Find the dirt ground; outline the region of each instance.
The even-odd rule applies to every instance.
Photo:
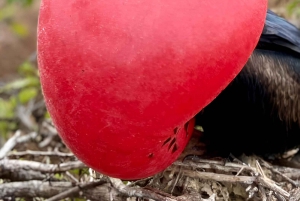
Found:
[[[4,20],[0,20],[0,84],[9,81],[17,76],[17,69],[19,65],[35,53],[36,47],[36,31],[38,15],[40,0],[35,0],[34,4],[29,7],[15,6],[15,14],[9,19]],[[276,12],[281,15],[287,18],[286,11],[286,4],[292,0],[269,0],[269,7]],[[10,21],[15,21],[22,24],[27,27],[28,31],[27,36],[21,37],[13,33],[9,25]],[[296,20],[295,16],[290,16],[290,21],[300,26],[300,20]],[[3,3],[0,3],[0,8],[1,10],[1,4],[3,8]]]

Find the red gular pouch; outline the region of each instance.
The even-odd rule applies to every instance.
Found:
[[[65,143],[77,157],[93,169],[107,175],[124,179],[136,179],[148,177],[163,170],[178,158],[189,140],[194,122],[186,123],[217,96],[241,70],[255,47],[262,31],[267,9],[267,0],[241,0],[237,1],[221,0],[104,0],[91,1],[85,0],[43,0],[41,4],[38,29],[38,60],[43,93],[48,110],[59,133]]]

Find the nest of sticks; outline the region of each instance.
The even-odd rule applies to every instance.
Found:
[[[0,150],[0,200],[46,200],[50,201],[61,200],[72,200],[76,198],[86,200],[118,201],[137,200],[178,201],[188,201],[199,200],[210,201],[219,200],[300,200],[300,191],[298,179],[300,175],[299,157],[296,149],[283,155],[273,158],[273,162],[256,156],[242,156],[238,158],[231,156],[224,158],[210,157],[206,154],[205,145],[199,142],[199,133],[195,133],[185,150],[176,162],[162,172],[152,177],[135,181],[124,181],[102,175],[89,168],[75,157],[62,142],[50,120],[43,118],[46,109],[42,101],[27,105],[26,112],[19,115],[17,119],[20,129],[13,133]]]

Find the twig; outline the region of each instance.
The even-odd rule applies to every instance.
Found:
[[[293,190],[292,189],[290,201],[299,201],[300,199],[300,188],[297,188]]]
[[[284,179],[290,183],[295,187],[298,187],[299,185],[299,184],[291,179],[287,176],[276,170],[272,168],[270,170],[274,173],[279,175]]]
[[[76,186],[58,194],[46,200],[47,201],[58,201],[65,198],[70,197],[70,196],[78,194],[81,190],[83,190],[95,187],[107,183],[104,181],[92,181],[94,182],[83,183],[85,184],[80,184]]]
[[[196,155],[187,155],[187,157],[186,155],[182,161],[184,164],[186,161],[190,161],[198,163],[206,163],[204,164],[208,163],[211,164],[224,165],[225,163],[224,161],[216,160],[203,159]]]
[[[221,182],[227,182],[234,183],[239,182],[237,183],[251,184],[256,181],[256,177],[248,176],[238,176],[222,174],[219,174],[207,172],[202,172],[190,170],[182,170],[182,171],[184,175],[189,177],[202,179],[209,180],[213,180]]]
[[[57,135],[58,133],[56,129],[50,122],[44,121],[42,125],[52,134]]]
[[[182,167],[180,167],[179,171],[176,178],[172,188],[171,190],[171,194],[173,194],[173,192],[179,180],[180,177],[181,179],[182,175],[181,171]]]
[[[14,135],[14,136],[9,139],[4,145],[1,149],[0,152],[0,159],[2,159],[18,144],[27,142],[32,139],[34,139],[37,135],[37,133],[36,132],[32,132],[26,135],[22,136],[21,137],[21,132],[19,129]]]
[[[28,170],[20,169],[16,171],[8,169],[1,169],[0,167],[0,178],[3,179],[7,179],[11,181],[21,181],[38,180],[43,180],[47,179],[48,176],[44,173],[43,173],[36,171],[32,170]],[[55,180],[54,178],[51,180]]]
[[[264,161],[264,162],[261,164],[265,167],[270,170],[274,173],[279,175],[280,176],[285,180],[292,184],[294,187],[298,187],[299,186],[297,182],[294,181],[286,175],[282,173],[273,167],[268,163]],[[295,172],[299,172],[299,170],[297,171],[292,171]]]
[[[52,182],[36,181],[32,181],[22,182],[15,182],[0,184],[0,199],[8,198],[9,200],[12,198],[29,198],[40,197],[54,199],[54,196],[68,197],[77,197],[79,192],[82,192],[83,196],[88,199],[106,201],[111,201],[108,195],[107,197],[109,191],[111,191],[111,187],[105,181],[91,182],[83,184],[76,185],[71,182]],[[113,193],[111,198],[115,201],[122,201],[125,199],[120,199],[117,193]]]
[[[278,186],[271,180],[270,179],[259,176],[260,177],[240,176],[233,176],[229,175],[219,174],[204,172],[199,172],[188,170],[182,170],[183,174],[190,177],[195,178],[210,180],[214,180],[216,181],[223,182],[238,183],[251,184],[254,182],[256,182],[263,186],[268,188],[282,195],[286,198],[290,198],[290,194]]]
[[[11,172],[14,173],[20,170],[20,169],[37,171],[45,173],[51,173],[64,172],[73,169],[85,168],[87,166],[80,161],[77,161],[67,162],[59,164],[44,164],[39,162],[31,161],[16,160],[12,160],[2,159],[4,160],[0,160],[0,170],[1,168],[0,174],[1,176],[1,172],[6,170]]]
[[[257,178],[257,183],[275,192],[276,192],[281,195],[288,199],[290,196],[290,194],[275,184],[275,182],[267,178],[265,178],[260,176],[258,177]]]
[[[43,148],[47,146],[52,142],[54,137],[58,135],[57,131],[54,126],[50,125],[52,124],[46,121],[45,120],[42,124],[42,125],[48,132],[47,131],[47,136],[44,140],[40,142],[38,146],[41,148]]]
[[[130,197],[145,198],[152,199],[156,201],[176,201],[176,199],[171,198],[162,196],[155,193],[146,189],[134,187],[129,187],[124,184],[120,179],[113,178],[109,178],[114,188],[123,195]]]
[[[70,153],[66,153],[55,151],[46,151],[48,152],[39,151],[25,150],[27,151],[19,152],[11,152],[6,156],[24,156],[28,155],[35,156],[48,156],[65,157],[74,157],[74,154]]]
[[[244,168],[243,166],[241,169],[240,167],[240,169],[235,176],[238,176],[243,172]]]
[[[273,169],[283,174],[287,177],[292,179],[299,180],[300,176],[300,169],[287,167],[277,166],[273,166]]]
[[[267,201],[267,198],[265,190],[262,186],[259,186],[259,193],[261,196],[261,200],[263,201]]]
[[[235,176],[223,174],[219,174],[207,172],[202,172],[190,170],[182,170],[183,174],[190,177],[195,178],[195,177],[200,179],[213,180],[221,182],[226,182],[235,183],[237,182],[247,184],[251,184],[255,182],[274,191],[283,196],[286,198],[290,197],[290,194],[275,184],[275,182],[267,178],[264,173],[258,161],[256,161],[256,164],[258,171],[262,176]],[[233,169],[227,169],[223,167],[218,165],[213,166],[219,170],[233,171],[231,170]],[[249,168],[250,171],[251,169],[254,173],[258,172],[253,168],[247,166],[241,165],[240,166],[240,167]],[[193,166],[200,167],[198,166],[205,167],[206,167],[204,163],[204,165],[197,164],[193,164]],[[176,163],[173,164],[185,165],[184,164],[176,162]],[[212,168],[211,164],[209,167]]]
[[[239,173],[242,168],[244,172],[245,171],[251,172],[255,171],[255,169],[251,167],[244,165],[237,164],[231,163],[226,163],[224,167],[224,164],[220,165],[219,163],[214,163],[214,161],[213,160],[211,164],[209,160],[206,160],[206,163],[196,163],[189,161],[188,161],[184,163],[177,161],[172,164],[174,165],[188,167],[206,169],[211,169],[222,172],[231,174],[236,172]]]
[[[286,199],[281,195],[275,192],[274,191],[274,195],[277,200],[278,201],[286,201]]]
[[[17,116],[24,126],[25,126],[30,130],[35,130],[36,125],[35,124],[32,120],[31,117],[34,106],[34,99],[30,100],[27,106],[28,107],[21,106],[23,105],[18,105],[17,108]]]
[[[70,178],[73,182],[78,183],[79,183],[78,179],[73,176],[69,171],[66,171],[66,176]]]
[[[256,186],[252,185],[250,185],[247,189],[246,187],[246,192],[248,192],[248,196],[247,200],[252,199],[257,192],[258,192],[258,188]]]
[[[56,135],[51,134],[47,136],[44,140],[40,142],[38,146],[40,147],[38,148],[43,148],[49,145],[53,140]]]
[[[153,180],[153,175],[152,177],[148,177],[143,179],[141,179],[134,181],[127,185],[127,186],[131,187],[132,186],[138,185],[142,183],[146,182],[150,180]]]
[[[17,141],[21,134],[21,131],[19,130],[17,131],[16,131],[14,135],[8,140],[0,150],[0,159],[4,158],[7,154],[10,151],[15,147],[18,142]]]
[[[256,165],[256,168],[258,172],[263,178],[267,178],[259,162],[258,161],[258,160],[255,161]]]
[[[36,181],[32,180],[34,181],[20,182],[12,182],[8,183],[0,184],[0,198],[13,197],[23,197],[27,198],[40,197],[50,197],[57,194],[65,191],[70,188],[74,186],[71,182],[50,182]]]

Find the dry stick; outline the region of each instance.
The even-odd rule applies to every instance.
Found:
[[[46,151],[48,152],[43,151],[39,151],[25,150],[27,151],[19,152],[11,152],[6,156],[24,156],[28,155],[33,156],[49,156],[66,157],[72,157],[75,155],[71,153],[66,153],[55,151]]]
[[[188,155],[187,157],[186,155],[183,161],[185,164],[185,161],[191,161],[197,163],[202,163],[207,164],[207,163],[211,164],[224,165],[225,163],[224,161],[216,160],[203,159],[193,155]]]
[[[142,188],[130,187],[126,186],[120,179],[114,178],[109,178],[114,188],[117,189],[119,193],[129,197],[147,198],[152,199],[156,201],[175,201],[177,200],[172,198],[166,197],[164,197],[153,192]]]
[[[259,186],[259,192],[261,196],[261,200],[263,201],[267,201],[267,198],[265,190],[262,186]]]
[[[53,138],[57,136],[58,134],[57,130],[56,129],[51,123],[46,120],[45,119],[42,123],[42,128],[46,130],[42,132],[47,132],[47,134],[45,138],[46,139],[44,139],[38,144],[39,148],[43,148],[49,145],[53,140]]]
[[[200,179],[213,180],[221,182],[229,182],[233,183],[237,182],[247,184],[251,184],[256,181],[256,177],[246,176],[235,176],[231,175],[221,174],[206,172],[198,172],[190,170],[183,170],[183,174],[186,176],[194,178],[196,177]],[[237,164],[234,165],[230,163],[231,164],[226,164],[226,166],[223,165],[223,166],[218,163],[213,162],[212,164],[207,164],[211,161],[206,161],[205,160],[206,164],[197,163],[197,164],[193,163],[189,163],[189,165],[183,164],[179,162],[173,163],[177,165],[182,165],[186,167],[190,167],[189,166],[198,168],[209,169],[207,168],[218,170],[229,173],[236,171],[240,172],[242,168],[249,171],[256,172],[255,169],[248,166]]]
[[[4,145],[1,149],[0,152],[0,159],[3,159],[17,144],[26,142],[30,140],[35,138],[37,135],[37,133],[36,132],[32,132],[26,135],[22,136],[21,135],[21,131],[18,130],[14,135],[14,136],[9,139]]]
[[[146,178],[142,179],[141,179],[134,181],[133,180],[130,184],[126,185],[130,187],[132,186],[139,185],[139,183],[147,182],[148,180],[152,180],[153,178],[153,176],[149,177]]]
[[[43,124],[44,127],[52,134],[53,134],[57,135],[58,133],[55,127],[49,122],[44,121]]]
[[[48,130],[48,133],[46,138],[37,145],[41,148],[43,148],[47,146],[52,142],[54,137],[58,135],[58,133],[54,126],[50,123],[46,121],[45,120],[42,124],[43,127]]]
[[[273,197],[273,193],[274,195],[273,191],[269,191],[267,201],[273,201],[273,198],[272,200]]]
[[[188,161],[184,163],[177,161],[172,164],[174,165],[188,167],[198,168],[205,169],[212,169],[222,171],[228,173],[237,172],[239,173],[243,168],[243,171],[255,171],[255,169],[251,167],[243,165],[233,163],[219,164],[212,161],[212,163],[208,160],[206,160],[206,163],[196,163],[189,161]]]
[[[173,194],[173,192],[178,182],[180,177],[182,177],[182,175],[181,171],[182,167],[180,167],[180,168],[175,181],[171,190],[171,194]]]
[[[293,190],[291,194],[290,201],[299,201],[300,199],[300,188],[297,188]]]
[[[277,200],[278,201],[286,201],[286,199],[282,196],[279,194],[275,192],[274,195],[274,196]]]
[[[247,200],[252,199],[257,192],[258,190],[259,189],[255,186],[251,185],[247,188],[246,189],[247,194],[248,192],[248,196]]]
[[[79,161],[69,162],[56,165],[57,164],[45,164],[37,162],[31,161],[14,160],[2,159],[4,160],[0,160],[0,178],[5,179],[9,179],[13,181],[17,181],[38,180],[43,180],[47,178],[47,174],[44,173],[51,173],[64,172],[73,169],[78,169],[86,167],[84,164]],[[51,178],[55,180],[57,179],[53,178]]]
[[[267,162],[262,159],[259,159],[259,160],[263,166],[270,170],[274,173],[279,175],[280,176],[288,182],[292,184],[294,187],[298,187],[300,185],[296,184],[298,183],[296,182],[283,173],[281,173],[281,172],[277,170]],[[299,169],[295,169],[293,170],[297,170],[298,173],[299,171]]]
[[[13,136],[7,141],[1,149],[0,152],[0,159],[4,158],[7,154],[10,151],[14,148],[17,143],[18,142],[16,142],[19,137],[20,137],[21,133],[20,129],[19,131],[18,129]]]
[[[299,186],[298,183],[291,179],[287,176],[280,172],[272,168],[270,170],[274,173],[279,175],[284,179],[290,183],[295,187],[298,187]]]
[[[79,184],[76,186],[65,191],[50,198],[45,201],[58,201],[62,199],[64,199],[73,195],[75,195],[81,191],[82,190],[84,190],[92,188],[106,183],[105,181],[95,181],[86,183],[82,184]]]
[[[73,195],[82,190],[83,193],[87,198],[94,197],[95,199],[92,200],[97,200],[99,199],[107,201],[111,199],[102,199],[101,193],[110,191],[110,186],[104,181],[102,181],[104,185],[100,183],[93,182],[90,187],[90,183],[86,184],[80,184],[79,186],[75,186],[73,182],[51,182],[37,181],[31,180],[33,181],[21,182],[15,182],[0,184],[0,198],[10,198],[14,197],[14,198],[18,197],[27,198],[41,197],[46,198],[53,198],[53,196],[67,192],[72,194],[66,195],[69,196]],[[113,198],[113,200],[119,200],[116,193]],[[95,198],[97,194],[101,196]],[[102,188],[96,188],[100,186]]]
[[[261,177],[255,177],[257,178],[256,182],[265,187],[275,192],[276,192],[281,195],[288,199],[290,197],[290,193],[287,192],[275,184],[275,182],[267,178]]]
[[[39,148],[44,148],[50,144],[53,140],[56,135],[57,134],[51,134],[49,135],[42,141],[38,144]]]
[[[292,179],[299,180],[300,176],[300,169],[296,168],[285,167],[279,166],[273,166],[273,169],[281,173],[282,174],[283,174],[287,177]]]
[[[258,160],[255,161],[256,165],[256,168],[260,175],[265,179],[267,179],[267,178],[259,162],[258,161]],[[262,197],[262,200],[265,201],[267,200],[267,197],[265,195],[265,189],[262,187],[264,186],[258,185],[259,189],[259,192]]]
[[[264,160],[262,164],[262,165],[273,172],[274,173],[279,175],[284,179],[290,183],[295,187],[298,187],[299,186],[298,183],[293,180],[284,174],[277,170],[266,162]],[[296,172],[300,172],[299,171],[298,169],[294,169],[294,171],[297,170]]]
[[[184,175],[192,178],[196,178],[208,180],[213,180],[221,182],[226,182],[235,183],[235,182],[247,184],[251,184],[256,181],[256,177],[248,176],[237,176],[221,174],[206,172],[199,172],[191,170],[182,170],[182,171]]]
[[[41,172],[45,173],[64,172],[73,169],[77,169],[84,168],[87,166],[80,161],[77,161],[67,162],[59,164],[46,164],[38,162],[33,161],[19,160],[12,160],[2,159],[4,160],[0,160],[0,169],[4,171],[5,170],[11,171],[13,173],[21,169],[38,171]]]
[[[239,175],[242,171],[255,172],[257,171],[253,168],[248,166],[238,164],[230,163],[223,165],[218,165],[214,163],[210,164],[210,163],[208,160],[207,163],[198,163],[188,162],[184,163],[177,161],[172,165],[187,167],[186,168],[192,167],[192,168],[211,169],[220,171],[231,174],[234,172],[236,172],[238,173],[234,176],[239,176]]]
[[[190,194],[186,194],[176,197],[174,197],[163,191],[157,190],[159,189],[154,189],[146,187],[144,188],[152,191],[150,192],[152,192],[158,195],[163,196],[163,201],[192,201],[190,200],[196,201],[194,200],[201,201],[215,201],[216,194],[215,196],[214,192],[210,197],[206,199],[202,198],[200,194],[196,193],[196,195]]]
[[[201,194],[197,193],[188,193],[190,194],[186,194],[181,196],[176,197],[176,200],[179,201],[215,201],[216,199],[216,194],[214,193],[208,198],[206,199],[202,198]]]
[[[31,180],[33,181],[21,182],[12,182],[8,183],[0,184],[0,198],[13,197],[23,197],[27,198],[40,197],[50,197],[62,192],[74,186],[71,182],[49,182],[39,181]]]
[[[27,127],[28,129],[33,130],[35,129],[35,125],[32,120],[31,117],[33,111],[34,105],[34,100],[30,100],[27,107],[21,106],[23,105],[18,105],[17,108],[17,116],[23,125]]]
[[[237,182],[247,184],[252,184],[253,182],[257,182],[263,186],[268,188],[282,195],[286,198],[290,197],[290,194],[278,186],[271,180],[265,177],[261,177],[239,176],[233,176],[229,175],[212,173],[208,172],[198,172],[190,170],[182,170],[183,173],[187,176],[192,177],[196,177],[202,179],[219,181],[220,182],[232,182],[230,183]],[[264,176],[263,172],[262,173]]]
[[[256,167],[256,168],[258,172],[263,178],[267,178],[259,162],[258,161],[258,160],[255,161]]]
[[[68,177],[72,180],[74,181],[72,182],[79,183],[78,179],[74,176],[68,171],[65,172],[65,173],[67,177]]]
[[[48,175],[37,171],[28,170],[20,169],[16,171],[6,170],[8,169],[1,169],[0,172],[0,178],[3,179],[7,179],[11,181],[22,181],[39,180],[44,180],[48,178]],[[52,180],[56,181],[57,180],[56,178],[52,178]]]

